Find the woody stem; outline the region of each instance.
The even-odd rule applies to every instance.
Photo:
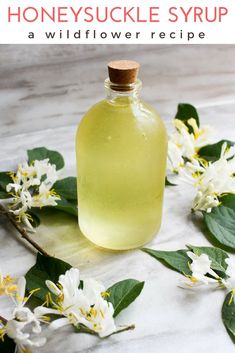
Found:
[[[7,323],[7,321],[4,317],[0,316],[0,322],[4,325],[8,324]]]
[[[0,204],[0,214],[5,215],[16,230],[20,233],[22,238],[32,245],[38,252],[45,256],[50,256],[41,246],[30,237],[26,230],[22,227],[20,223],[16,221],[15,217]]]

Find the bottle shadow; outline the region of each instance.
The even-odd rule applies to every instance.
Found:
[[[123,253],[127,253],[130,251],[114,251],[102,248],[97,246],[88,240],[82,233],[78,224],[77,218],[59,211],[57,212],[41,212],[40,219],[41,217],[41,225],[37,228],[35,236],[42,247],[52,255],[70,263],[73,266],[83,268],[88,272],[90,267],[94,267],[94,265],[104,264],[108,264],[112,257],[112,260],[118,259]]]

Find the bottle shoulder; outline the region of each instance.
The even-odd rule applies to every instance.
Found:
[[[129,121],[129,127],[133,126],[144,127],[144,126],[148,129],[160,129],[165,131],[165,127],[163,122],[159,114],[155,108],[141,99],[133,101],[134,100],[122,101],[111,101],[104,99],[94,104],[84,115],[80,123],[79,128],[94,128],[99,126],[102,124],[107,127],[118,128],[118,126],[125,124],[127,125],[127,121]]]
[[[141,99],[140,102],[140,106],[142,110],[146,111],[146,113],[147,113],[154,116],[159,119],[161,120],[161,117],[159,113],[156,109],[156,108],[152,106],[152,105],[148,103],[144,100]]]
[[[112,112],[123,114],[123,112],[124,112],[128,111],[133,114],[140,112],[145,114],[154,115],[160,119],[161,119],[160,115],[156,109],[153,106],[141,99],[137,101],[133,100],[123,101],[118,100],[116,101],[110,101],[106,99],[104,99],[97,102],[89,108],[85,114],[84,113],[84,118],[87,116],[91,116],[94,112],[94,116],[98,116],[97,115],[100,111],[113,113]]]
[[[147,120],[150,119],[154,120],[157,124],[157,126],[161,128],[166,134],[166,128],[163,120],[156,108],[152,106],[152,105],[141,99],[140,102],[140,109],[143,114],[144,118],[145,116]]]

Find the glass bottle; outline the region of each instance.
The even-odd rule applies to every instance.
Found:
[[[150,241],[159,230],[161,222],[167,151],[167,134],[163,123],[155,109],[138,98],[141,87],[141,81],[137,79],[139,64],[132,61],[115,61],[108,64],[109,74],[109,79],[104,80],[107,97],[90,108],[83,118],[78,128],[76,140],[78,187],[78,202],[79,224],[82,233],[91,241],[97,245],[108,249],[121,250],[139,247]]]

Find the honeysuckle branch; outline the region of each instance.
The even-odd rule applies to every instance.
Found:
[[[0,215],[3,215],[7,217],[10,222],[14,227],[21,235],[21,237],[29,243],[40,253],[45,256],[50,256],[41,246],[30,237],[26,230],[22,227],[20,223],[18,223],[13,215],[5,209],[3,205],[0,202]]]
[[[103,338],[107,338],[115,334],[117,334],[127,331],[133,330],[135,329],[135,325],[134,324],[126,326],[125,326],[115,331],[109,335]],[[80,327],[79,325],[78,331],[81,333],[85,333],[98,336],[98,333],[86,327],[81,325]]]
[[[0,322],[4,325],[8,324],[7,323],[7,321],[4,317],[0,316]]]
[[[112,334],[110,336],[112,335],[121,333],[126,331],[133,330],[135,329],[135,325],[133,324],[128,326],[124,326],[124,327],[119,329]]]

